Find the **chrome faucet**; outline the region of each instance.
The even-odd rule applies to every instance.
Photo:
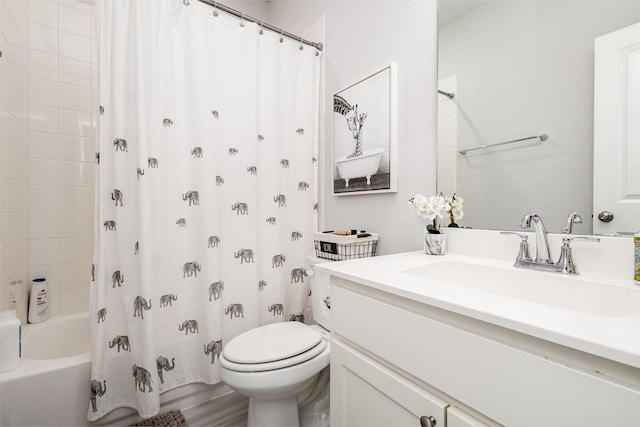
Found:
[[[583,222],[581,217],[577,212],[573,212],[568,215],[565,226],[562,230],[563,235],[564,234],[572,234],[573,232],[573,224],[582,224]]]
[[[550,253],[548,242],[547,232],[541,219],[536,213],[531,213],[523,216],[523,217],[518,225],[521,228],[530,228],[533,223],[536,236],[536,256],[533,262],[540,263],[552,263]]]
[[[589,236],[564,237],[560,256],[558,262],[554,263],[550,261],[550,256],[547,233],[540,217],[536,213],[525,214],[518,226],[521,228],[530,228],[533,223],[536,235],[536,259],[531,259],[529,252],[528,235],[515,232],[503,232],[500,234],[513,234],[518,235],[521,239],[520,249],[514,265],[515,267],[557,272],[568,274],[578,274],[571,252],[570,241],[578,239],[599,242],[600,238]],[[573,212],[567,219],[567,226],[563,229],[563,233],[571,233],[573,223],[581,223],[581,218],[577,213]]]

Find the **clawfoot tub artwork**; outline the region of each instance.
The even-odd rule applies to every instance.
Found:
[[[334,183],[334,194],[338,195],[374,192],[390,192],[397,191],[396,176],[396,103],[395,99],[396,71],[395,63],[390,66],[341,91],[333,96],[333,104]]]

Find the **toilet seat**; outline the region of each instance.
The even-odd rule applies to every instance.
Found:
[[[259,372],[280,369],[308,361],[324,351],[327,345],[321,334],[312,328],[299,322],[281,322],[256,328],[243,333],[232,339],[224,348],[220,358],[222,366],[230,370],[242,372]]]

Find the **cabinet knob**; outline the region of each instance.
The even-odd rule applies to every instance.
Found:
[[[421,427],[432,427],[436,425],[436,419],[432,416],[421,416],[420,419],[420,423]]]
[[[327,297],[323,299],[323,301],[325,305],[328,309],[331,309],[331,301],[330,296],[327,296]]]

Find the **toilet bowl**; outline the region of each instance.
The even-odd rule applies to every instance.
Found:
[[[316,386],[318,374],[329,365],[330,349],[328,294],[329,278],[322,274],[315,274],[310,270],[313,318],[319,324],[309,325],[298,322],[284,322],[265,325],[240,334],[227,343],[220,356],[222,381],[237,392],[249,398],[248,427],[266,426],[299,426],[298,397],[307,395],[312,387]],[[311,266],[324,261],[313,257],[307,257],[307,261]]]

